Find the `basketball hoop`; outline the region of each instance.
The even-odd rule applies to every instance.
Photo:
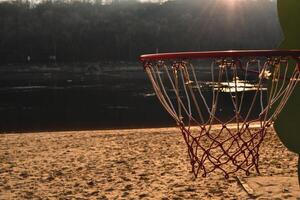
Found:
[[[268,129],[274,122],[295,88],[300,79],[300,50],[257,50],[252,51],[232,51],[198,52],[171,53],[143,55],[140,58],[158,99],[165,109],[175,121],[181,132],[186,143],[193,173],[197,177],[199,173],[204,177],[215,171],[220,171],[227,178],[232,174],[238,171],[243,171],[248,175],[255,171],[259,174],[259,149]],[[213,130],[213,124],[221,124],[220,130]]]

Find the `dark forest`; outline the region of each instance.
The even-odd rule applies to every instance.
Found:
[[[226,0],[182,0],[168,1],[164,3],[144,3],[133,1],[114,1],[109,4],[104,4],[100,1],[44,1],[33,5],[25,1],[0,2],[0,60],[1,64],[10,63],[25,62],[30,55],[30,62],[45,62],[52,58],[56,58],[58,62],[109,61],[136,61],[139,55],[146,53],[181,51],[219,50],[224,49],[251,49],[275,47],[282,38],[277,19],[276,3],[266,0],[260,0],[258,5],[256,1],[240,1],[235,5],[225,4]]]

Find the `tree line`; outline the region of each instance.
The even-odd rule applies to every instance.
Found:
[[[153,3],[144,3],[134,0],[115,0],[108,4],[101,1],[53,1],[47,0],[33,5],[27,1],[0,2],[0,63],[25,62],[30,56],[30,62],[45,62],[52,58],[60,62],[103,61],[137,60],[139,55],[146,53],[184,51],[218,50],[225,49],[244,49],[275,48],[282,36],[278,22],[275,3],[269,0],[252,1],[254,0],[242,1],[212,0],[177,0]]]

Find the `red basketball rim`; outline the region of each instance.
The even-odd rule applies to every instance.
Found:
[[[230,57],[234,58],[243,57],[270,57],[274,56],[278,57],[279,56],[292,57],[298,60],[299,60],[300,56],[300,51],[299,49],[295,49],[293,50],[240,50],[218,51],[214,51],[192,52],[184,52],[168,53],[148,54],[140,56],[140,61],[143,62],[159,60],[166,60],[183,59],[181,60],[188,59],[198,59],[217,58]]]

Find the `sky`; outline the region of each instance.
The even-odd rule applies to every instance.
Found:
[[[159,0],[140,0],[138,1],[145,2],[156,2],[161,1]],[[43,0],[29,0],[30,2],[34,2],[34,3],[42,1]],[[14,1],[12,0],[0,0],[0,2],[9,1]],[[105,0],[103,1],[108,1],[108,2],[112,0]],[[166,1],[168,0],[160,0],[162,1]],[[27,1],[25,0],[24,0],[22,1]],[[73,0],[69,0],[71,1]]]

